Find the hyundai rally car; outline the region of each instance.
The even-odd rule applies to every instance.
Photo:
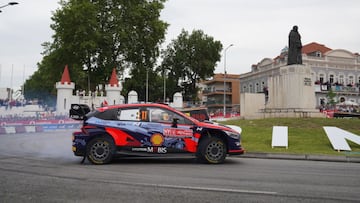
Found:
[[[156,156],[184,155],[186,154],[194,156],[201,162],[214,164],[223,163],[227,155],[239,155],[244,153],[241,143],[240,130],[235,130],[229,127],[208,122],[202,122],[191,117],[164,104],[125,104],[103,107],[91,112],[87,105],[72,104],[70,111],[70,117],[77,120],[83,120],[83,125],[81,131],[73,132],[72,141],[72,149],[75,156],[81,156],[87,159],[94,164],[106,164],[111,162],[113,158],[119,155]]]

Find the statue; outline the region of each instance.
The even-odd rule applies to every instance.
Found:
[[[297,64],[302,64],[302,54],[301,50],[302,48],[301,37],[298,31],[298,26],[297,28],[296,24],[290,32],[289,37],[289,41],[288,58],[287,63],[288,65]]]

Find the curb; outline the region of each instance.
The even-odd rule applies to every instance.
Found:
[[[287,154],[267,153],[248,152],[244,154],[240,157],[249,158],[272,159],[277,159],[298,160],[304,160],[317,161],[338,162],[343,162],[360,163],[360,157],[358,156],[341,156],[321,155],[300,154]]]

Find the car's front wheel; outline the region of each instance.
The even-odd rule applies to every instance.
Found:
[[[201,162],[216,164],[223,163],[226,157],[227,149],[225,144],[223,140],[219,138],[215,137],[209,137],[201,140],[198,150],[197,155],[198,160]]]
[[[87,156],[88,160],[94,164],[105,164],[110,163],[112,159],[115,152],[115,147],[114,143],[112,139],[104,136],[99,137],[95,138],[88,143],[87,148]]]

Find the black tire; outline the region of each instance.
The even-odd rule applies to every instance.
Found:
[[[223,140],[219,138],[215,137],[209,137],[201,140],[198,147],[197,156],[198,160],[203,163],[219,164],[224,162],[227,152],[227,148]]]
[[[101,136],[93,139],[88,143],[87,148],[87,156],[88,160],[94,164],[107,164],[111,162],[113,157],[115,153],[115,146],[113,141],[110,137]]]

